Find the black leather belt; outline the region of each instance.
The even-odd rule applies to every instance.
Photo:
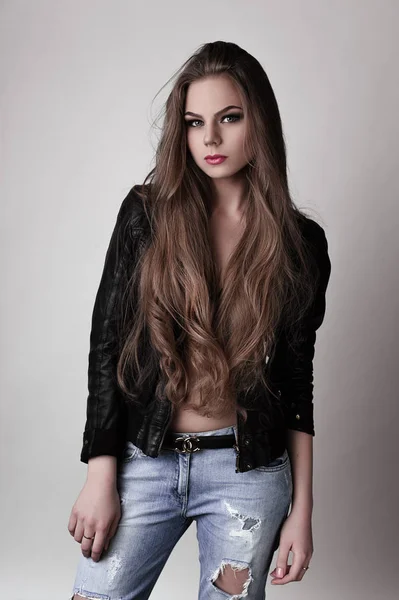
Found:
[[[221,435],[197,436],[195,433],[181,436],[172,432],[167,432],[162,444],[162,448],[173,450],[179,453],[192,453],[207,448],[220,448],[233,447],[237,450],[235,434]]]

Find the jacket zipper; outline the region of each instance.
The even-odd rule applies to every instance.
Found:
[[[237,445],[232,446],[235,448],[237,454],[236,455],[236,461],[235,466],[236,472],[240,472],[239,465],[240,454],[239,449]]]
[[[172,420],[172,414],[171,405],[170,403],[168,404],[169,410],[168,420],[164,427],[164,429],[162,433],[160,442],[158,446],[158,455],[160,454],[161,448],[167,431],[170,424]]]
[[[239,467],[240,453],[238,443],[233,445],[233,447],[236,451],[236,455],[235,472],[241,472]],[[240,438],[239,423],[239,416],[238,412],[236,412],[237,416],[237,443],[239,439]]]

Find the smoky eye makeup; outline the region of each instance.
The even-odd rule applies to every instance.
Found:
[[[223,115],[220,119],[221,123],[222,122],[226,119],[232,119],[226,122],[228,123],[233,123],[237,122],[243,118],[243,113],[239,112],[233,112]],[[203,121],[201,119],[197,118],[191,118],[193,119],[184,118],[185,122],[187,126],[197,128],[193,124],[198,122],[202,123]]]

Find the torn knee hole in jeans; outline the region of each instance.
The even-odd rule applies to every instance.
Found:
[[[238,600],[247,596],[248,594],[248,589],[249,585],[253,579],[251,573],[250,567],[247,563],[230,559],[223,559],[221,564],[211,576],[210,581],[214,586],[228,594],[232,594],[230,600]],[[226,572],[226,566],[228,566],[233,573],[235,579],[237,579],[236,573],[240,571],[245,571],[246,579],[240,578],[240,584],[239,582],[240,591],[237,589],[231,591],[231,579],[226,581],[226,578],[222,579]]]

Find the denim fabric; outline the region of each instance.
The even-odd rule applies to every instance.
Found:
[[[125,447],[124,458],[118,466],[117,483],[121,504],[121,519],[107,551],[102,554],[98,562],[80,555],[73,591],[88,598],[111,600],[147,600],[173,548],[192,522],[196,521],[200,563],[199,600],[212,600],[233,599],[264,600],[268,574],[273,555],[279,544],[280,530],[288,514],[292,496],[291,466],[287,450],[269,465],[244,472],[235,473],[236,452],[235,448],[206,449],[190,454],[181,454],[163,448],[157,458],[148,457],[129,440]],[[241,594],[230,594],[217,587],[216,580],[229,563],[233,569],[249,569]],[[237,430],[235,425],[205,432],[196,432],[197,435],[222,435],[234,433],[237,440]],[[185,432],[175,432],[181,435],[195,435]]]

